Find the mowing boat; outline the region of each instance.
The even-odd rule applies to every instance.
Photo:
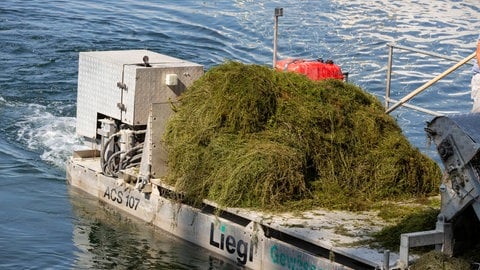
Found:
[[[371,223],[381,226],[382,222],[371,215],[319,210],[303,213],[302,217],[287,215],[275,215],[238,208],[219,209],[214,202],[204,200],[200,207],[177,201],[183,195],[161,180],[167,173],[167,152],[161,142],[167,119],[173,114],[172,105],[181,93],[203,74],[203,66],[190,62],[145,50],[81,52],[79,58],[77,115],[77,134],[84,138],[87,149],[75,151],[73,155],[67,162],[67,180],[72,187],[80,189],[98,198],[102,201],[126,213],[218,254],[220,258],[228,259],[244,267],[254,269],[389,269],[390,261],[395,262],[398,258],[397,254],[351,245],[368,236],[368,228],[379,229]],[[342,235],[335,232],[335,226],[347,227],[350,232]],[[148,65],[142,59],[148,58]]]
[[[369,239],[369,233],[379,230],[386,223],[373,214],[316,210],[303,212],[301,217],[288,214],[272,214],[240,208],[220,208],[215,202],[204,200],[200,206],[178,200],[184,195],[162,181],[168,172],[166,148],[162,137],[169,117],[174,113],[172,105],[185,90],[204,74],[204,69],[201,65],[146,50],[81,52],[79,59],[77,114],[77,134],[84,138],[86,149],[75,151],[67,163],[67,181],[73,187],[84,191],[119,210],[218,254],[220,258],[228,259],[243,267],[257,269],[406,269],[410,260],[409,248],[433,244],[446,253],[452,255],[458,250],[473,246],[479,237],[476,229],[479,225],[480,151],[478,124],[480,116],[476,114],[436,117],[426,128],[427,134],[435,143],[448,175],[440,187],[442,202],[436,229],[431,231],[402,234],[399,254],[391,253],[387,250],[375,249],[357,244],[362,240]],[[344,233],[338,233],[336,228],[348,230]]]
[[[205,73],[202,65],[146,50],[81,52],[79,58],[77,109],[77,134],[85,140],[85,149],[75,151],[66,164],[67,180],[72,187],[86,192],[131,217],[139,219],[217,254],[217,261],[230,260],[242,268],[261,269],[407,269],[410,259],[409,248],[433,244],[449,255],[462,248],[471,247],[479,237],[477,230],[480,217],[479,191],[480,187],[480,143],[478,123],[480,119],[478,114],[435,118],[426,129],[428,135],[435,143],[448,175],[440,188],[442,201],[436,229],[431,231],[402,234],[399,254],[358,244],[370,237],[370,233],[387,225],[375,214],[320,210],[306,211],[300,215],[267,213],[241,208],[226,208],[204,199],[200,205],[179,199],[185,196],[164,181],[168,171],[166,146],[163,137],[167,122],[174,112],[174,105],[182,93]],[[333,79],[346,80],[348,74],[342,72],[339,66],[330,61],[295,59],[276,60],[276,48],[273,66],[276,70],[303,74],[313,80]],[[275,9],[275,20],[284,13],[282,9]],[[345,231],[339,234],[338,227]]]

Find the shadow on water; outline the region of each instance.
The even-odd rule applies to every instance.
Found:
[[[90,195],[69,185],[68,192],[73,211],[73,242],[77,249],[74,269],[111,269],[115,268],[126,269],[244,269],[219,256],[195,245],[177,238],[159,229],[128,215],[121,213]]]

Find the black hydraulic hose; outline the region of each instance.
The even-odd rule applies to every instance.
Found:
[[[115,148],[113,150],[114,152],[107,156],[107,150],[116,137],[122,136],[122,131],[119,131],[108,138],[108,139],[104,145],[100,154],[101,167],[104,174],[111,176],[117,176],[118,171],[127,167],[133,167],[129,165],[134,161],[141,159],[141,155],[144,143],[142,143],[132,148],[126,152],[122,151],[115,152]],[[118,164],[114,164],[114,158],[122,154],[125,154],[125,156],[119,160]],[[138,131],[132,131],[132,134],[138,135],[141,134],[145,134],[147,130],[140,130]],[[125,157],[130,157],[126,160]]]
[[[142,152],[139,153],[135,155],[130,157],[127,161],[127,163],[131,163],[136,161],[141,160],[142,156]]]
[[[134,152],[135,152],[142,149],[143,148],[143,144],[140,144],[132,148],[125,153],[126,156],[128,156]]]
[[[140,159],[141,157],[141,151],[143,147],[143,144],[141,144],[134,147],[125,153],[124,157],[120,159],[119,164],[119,169],[124,169],[132,162],[134,157],[136,157],[140,155]],[[137,154],[135,153],[139,152],[140,152],[140,154]]]
[[[114,163],[115,158],[119,156],[120,155],[125,154],[126,157],[130,154],[137,152],[137,151],[142,149],[143,145],[139,145],[135,147],[126,152],[124,151],[119,151],[114,153],[109,156],[107,162],[103,165],[102,170],[105,174],[112,176],[117,176],[120,169],[124,169],[131,164],[134,159],[131,158],[127,160],[124,159],[126,158],[120,158],[118,165]],[[138,154],[134,156],[137,159],[141,159],[141,154]]]
[[[131,163],[127,165],[124,169],[126,169],[138,166],[140,165],[140,162],[134,162],[136,163]]]
[[[124,153],[123,151],[119,151],[117,152],[116,152],[111,155],[110,156],[102,169],[103,170],[105,174],[112,176],[117,176],[116,172],[112,172],[111,168],[109,167],[112,165],[117,165],[111,161],[115,160],[113,159],[116,157]],[[108,172],[107,170],[108,167]]]
[[[102,172],[105,173],[104,166],[105,168],[105,160],[109,158],[105,156],[106,152],[106,151],[108,148],[108,147],[114,139],[116,137],[120,135],[122,133],[118,132],[109,137],[107,141],[104,145],[100,154],[100,160],[101,164]]]
[[[125,157],[128,157],[127,161],[132,161],[130,160],[141,158],[142,151],[143,149],[143,144],[141,144],[134,147],[125,153]],[[140,157],[138,157],[139,155]]]

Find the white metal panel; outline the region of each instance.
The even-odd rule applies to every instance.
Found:
[[[77,134],[91,138],[96,136],[97,117],[97,112],[105,114],[117,119],[120,119],[120,110],[115,106],[121,99],[121,93],[115,83],[121,80],[122,70],[122,66],[114,63],[102,61],[95,53],[80,53],[79,62],[78,87],[77,96]]]

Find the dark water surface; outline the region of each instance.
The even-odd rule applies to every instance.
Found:
[[[79,51],[130,49],[146,49],[203,64],[207,69],[228,59],[272,65],[273,9],[279,6],[284,7],[284,17],[280,17],[279,56],[332,59],[350,73],[350,80],[380,98],[384,95],[387,57],[387,43],[393,42],[462,59],[473,52],[480,27],[480,9],[477,0],[417,0],[395,1],[375,0],[199,1],[137,1],[121,0],[79,1],[1,0],[0,8],[0,269],[7,269],[83,269],[130,268],[183,269],[226,269],[235,267],[217,259],[208,252],[134,220],[125,219],[84,194],[70,190],[65,181],[64,161],[80,143],[75,136],[75,116],[78,55]],[[472,106],[469,96],[470,66],[465,66],[411,102],[416,105],[449,113],[468,112]],[[392,91],[398,99],[449,67],[454,62],[395,51]],[[400,108],[394,113],[410,142],[436,159],[436,152],[427,147],[423,127],[431,116]]]

